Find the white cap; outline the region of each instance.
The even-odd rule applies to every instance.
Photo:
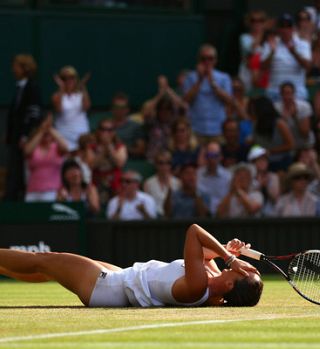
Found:
[[[267,155],[267,150],[259,145],[255,145],[253,146],[252,146],[247,157],[248,161],[252,161],[264,155]]]

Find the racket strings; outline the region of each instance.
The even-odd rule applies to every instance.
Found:
[[[316,302],[320,303],[320,253],[317,251],[313,252],[308,252],[301,254],[297,255],[290,263],[288,271],[289,276],[295,288],[297,288],[303,295],[312,300]]]

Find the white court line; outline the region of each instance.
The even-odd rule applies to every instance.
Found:
[[[117,333],[122,332],[143,330],[148,329],[153,329],[188,326],[195,325],[219,324],[246,321],[261,321],[278,319],[295,318],[302,318],[313,317],[314,315],[305,316],[299,315],[301,316],[294,316],[286,317],[276,316],[260,317],[248,319],[241,319],[219,320],[207,320],[197,321],[170,323],[161,323],[135,326],[125,327],[106,329],[101,329],[82,331],[69,332],[49,333],[36,335],[22,336],[0,338],[0,343],[17,342],[33,340],[42,339],[47,339],[65,337],[79,336],[83,336],[101,334]]]

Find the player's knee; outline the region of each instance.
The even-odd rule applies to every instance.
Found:
[[[37,252],[35,253],[36,259],[35,257],[36,263],[36,270],[39,272],[46,272],[48,268],[53,261],[60,253],[54,252]]]

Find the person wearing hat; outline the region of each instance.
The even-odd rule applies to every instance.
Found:
[[[275,212],[276,216],[284,217],[295,216],[315,216],[317,213],[317,209],[318,201],[317,197],[308,190],[308,184],[312,179],[313,175],[309,168],[303,163],[299,162],[295,162],[290,166],[287,174],[286,183],[290,190],[285,194],[281,195],[277,203],[275,208]]]
[[[270,69],[270,82],[267,91],[269,97],[275,101],[280,99],[279,90],[279,86],[285,81],[291,81],[294,85],[296,89],[296,97],[303,99],[308,99],[308,93],[306,87],[306,72],[311,66],[311,48],[310,43],[294,35],[294,21],[292,16],[287,13],[283,13],[279,18],[277,23],[278,27],[278,36],[273,38],[264,44],[262,55],[261,54],[262,65],[264,69]]]
[[[251,146],[248,156],[248,161],[253,165],[254,171],[253,186],[252,184],[253,189],[260,191],[262,193],[264,200],[263,206],[261,210],[262,215],[267,216],[273,215],[274,211],[274,206],[280,194],[280,185],[279,176],[269,170],[269,160],[268,153],[266,149],[258,145]]]
[[[156,218],[157,214],[156,203],[152,196],[140,190],[139,187],[142,181],[142,177],[137,171],[129,170],[122,174],[121,181],[121,186],[120,193],[109,201],[106,213],[107,218],[111,219],[126,220],[141,220],[145,219]]]
[[[52,103],[56,114],[55,127],[63,137],[67,140],[68,146],[68,150],[72,152],[76,151],[78,147],[78,140],[81,134],[89,133],[90,130],[87,116],[87,112],[91,105],[90,97],[86,88],[86,83],[89,78],[88,74],[80,81],[78,73],[74,67],[70,66],[66,66],[60,69],[59,74],[54,76],[54,79],[59,89],[52,95]]]

